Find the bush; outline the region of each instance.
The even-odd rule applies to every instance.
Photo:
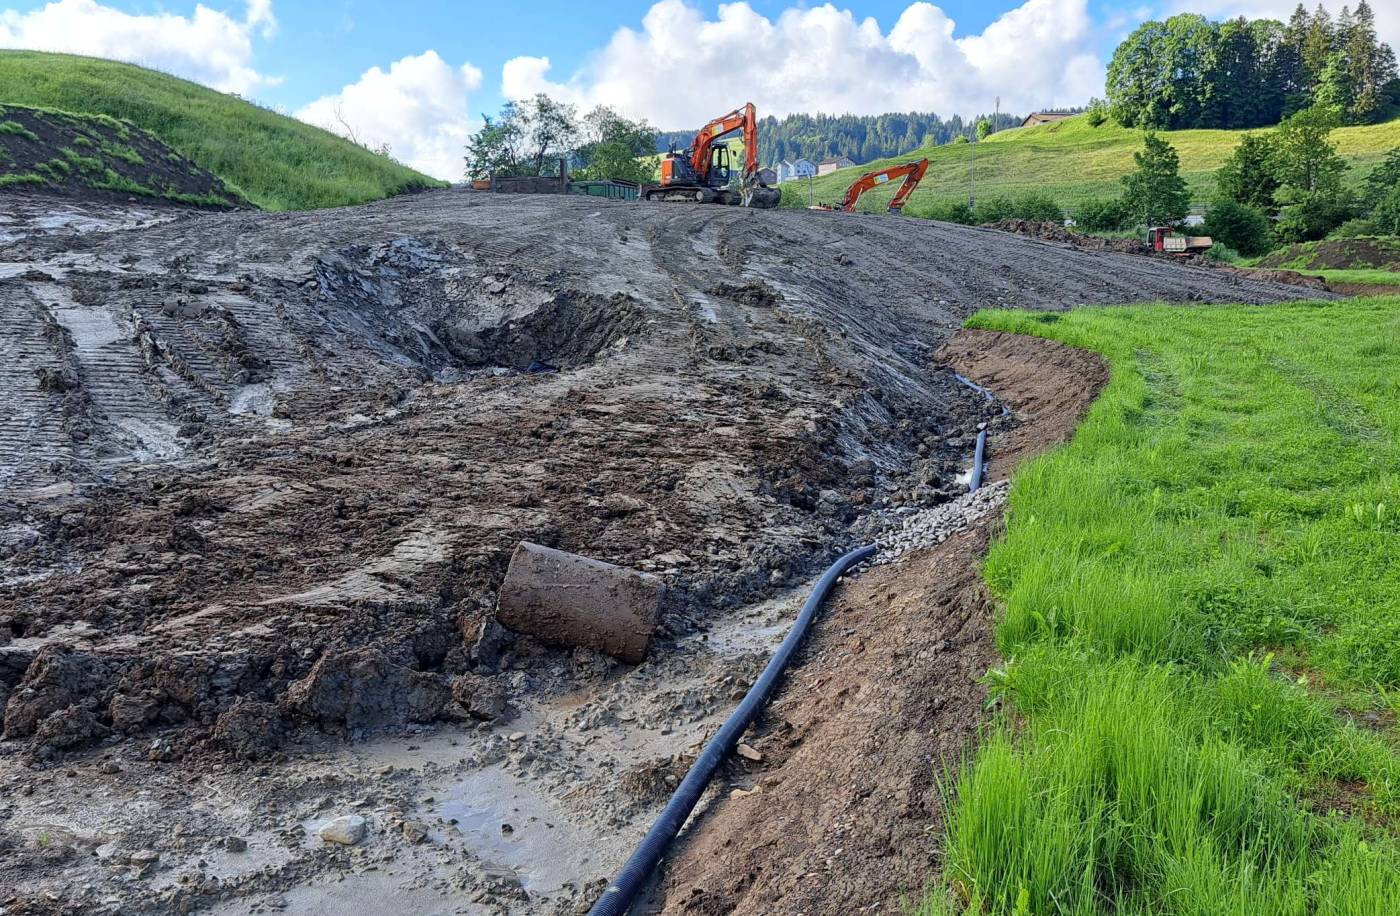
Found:
[[[1356,218],[1347,220],[1327,235],[1328,239],[1346,239],[1359,238],[1383,234],[1375,221],[1369,219]]]
[[[1097,128],[1106,122],[1109,118],[1109,111],[1107,103],[1101,99],[1096,97],[1091,99],[1087,114],[1087,121],[1091,127]]]
[[[1054,200],[1046,195],[1038,192],[1027,192],[1013,198],[999,195],[985,198],[977,203],[974,213],[975,223],[990,223],[1008,219],[1019,219],[1035,221],[1064,223],[1064,212]]]
[[[1133,228],[1134,220],[1125,201],[1120,197],[1110,199],[1092,199],[1081,202],[1075,207],[1074,218],[1078,229],[1100,232],[1125,230]]]
[[[1381,198],[1374,208],[1372,215],[1372,221],[1377,229],[1382,233],[1390,235],[1400,235],[1400,185],[1397,185]]]
[[[908,208],[908,213],[924,218],[966,225],[972,225],[974,221],[974,215],[972,210],[966,202],[951,203],[946,201],[937,201],[928,206],[918,205],[918,209]]]
[[[1343,195],[1334,195],[1322,193],[1306,193],[1297,196],[1277,223],[1274,230],[1276,238],[1282,243],[1294,243],[1321,239],[1355,215],[1355,208],[1350,199]]]
[[[1204,252],[1204,256],[1212,260],[1232,264],[1237,263],[1242,260],[1240,252],[1224,244],[1217,242]]]
[[[1222,244],[1246,256],[1257,256],[1268,252],[1272,246],[1270,223],[1267,217],[1260,211],[1231,199],[1225,198],[1216,201],[1210,208],[1204,229],[1205,233]]]

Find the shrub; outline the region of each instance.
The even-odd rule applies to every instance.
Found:
[[[974,224],[974,215],[972,210],[966,202],[957,202],[937,201],[926,207],[920,205],[916,215],[924,218],[967,225]]]
[[[1097,128],[1106,122],[1109,118],[1109,112],[1107,103],[1103,100],[1096,97],[1091,99],[1087,114],[1087,121],[1091,127]]]
[[[1040,192],[1028,192],[1012,197],[1001,195],[988,197],[978,202],[974,212],[975,223],[989,223],[1007,219],[1019,219],[1063,223],[1065,213],[1053,199]]]
[[[1217,242],[1204,252],[1204,256],[1212,260],[1227,263],[1237,263],[1242,260],[1240,252],[1224,244]]]
[[[1319,240],[1355,215],[1355,207],[1350,197],[1323,192],[1298,194],[1275,226],[1275,235],[1280,242],[1289,243]]]
[[[1134,221],[1123,198],[1111,198],[1109,199],[1092,199],[1081,202],[1076,206],[1074,216],[1077,227],[1089,231],[1117,231],[1133,228]]]
[[[1272,246],[1270,224],[1268,218],[1260,211],[1228,198],[1216,200],[1209,210],[1205,230],[1207,234],[1220,243],[1246,256],[1256,256],[1266,253]]]
[[[1346,239],[1366,237],[1383,234],[1375,221],[1369,219],[1357,218],[1348,220],[1329,233],[1328,239]]]
[[[1400,235],[1400,185],[1397,185],[1381,198],[1374,208],[1372,215],[1372,222],[1381,233],[1392,235]]]

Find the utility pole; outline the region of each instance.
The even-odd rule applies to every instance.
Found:
[[[977,143],[977,131],[975,125],[974,126],[969,144],[970,148],[970,185],[969,208],[975,208],[975,150]]]
[[[1000,99],[999,95],[995,97],[995,113],[991,132],[996,132],[999,121],[999,115]]]

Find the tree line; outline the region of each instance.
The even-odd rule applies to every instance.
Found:
[[[486,116],[483,127],[468,138],[465,154],[465,171],[468,178],[556,175],[560,160],[566,161],[570,174],[579,179],[610,179],[644,182],[652,179],[653,168],[644,158],[653,154],[656,132],[645,120],[633,121],[606,106],[598,106],[580,117],[576,105],[555,101],[542,93],[528,100],[507,102],[497,116]]]
[[[959,137],[972,138],[980,121],[986,121],[994,131],[1017,126],[1022,119],[1007,113],[979,115],[967,120],[956,114],[947,120],[931,112],[907,112],[865,116],[857,115],[793,114],[780,118],[767,115],[758,122],[759,161],[770,166],[782,160],[805,158],[815,163],[824,159],[845,156],[858,163],[897,156],[918,148],[947,144]],[[698,129],[658,132],[655,149],[658,153],[687,147],[696,135]]]
[[[1106,77],[1107,113],[1124,126],[1147,129],[1250,128],[1275,124],[1293,114],[1318,104],[1337,110],[1345,124],[1371,123],[1385,118],[1400,102],[1400,85],[1394,50],[1377,38],[1374,13],[1367,0],[1362,0],[1353,10],[1344,6],[1335,20],[1321,4],[1311,14],[1300,3],[1286,24],[1276,20],[1239,18],[1220,23],[1195,14],[1181,14],[1162,21],[1146,21],[1115,49]]]

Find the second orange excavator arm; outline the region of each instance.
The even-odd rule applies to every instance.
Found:
[[[744,177],[750,177],[757,173],[758,149],[755,107],[752,103],[746,103],[743,107],[713,120],[700,130],[691,145],[691,167],[702,180],[708,176],[711,164],[711,151],[714,143],[723,136],[742,128],[745,151]]]
[[[888,208],[889,212],[900,212],[910,196],[917,187],[928,169],[929,160],[926,158],[870,172],[857,179],[847,190],[840,208],[843,212],[853,212],[858,201],[865,192],[881,184],[904,178],[903,184],[890,203]]]

